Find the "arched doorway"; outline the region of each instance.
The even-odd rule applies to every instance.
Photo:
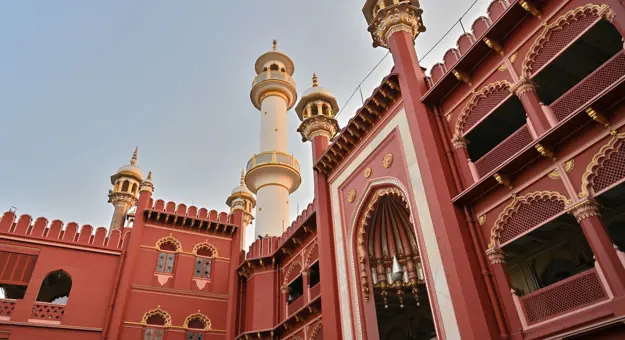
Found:
[[[436,338],[436,331],[425,282],[425,272],[422,263],[414,227],[411,221],[410,209],[402,191],[393,187],[375,189],[363,207],[357,225],[356,238],[357,260],[359,264],[361,293],[364,301],[364,312],[367,337],[371,339],[416,340],[428,340]]]

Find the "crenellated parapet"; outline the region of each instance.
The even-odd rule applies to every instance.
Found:
[[[219,234],[230,236],[237,230],[238,226],[230,222],[232,216],[226,212],[219,212],[215,210],[209,210],[205,208],[198,208],[194,206],[188,206],[184,204],[177,204],[171,201],[167,202],[163,200],[159,199],[155,201],[151,200],[149,206],[145,211],[146,218],[146,222],[154,224],[158,224],[175,228],[187,228],[199,232]]]
[[[51,223],[46,217],[39,217],[34,219],[29,215],[16,216],[13,212],[5,212],[0,221],[0,238],[9,239],[18,241],[39,243],[42,241],[50,242],[59,246],[69,246],[88,251],[90,250],[97,251],[108,250],[121,251],[126,245],[130,236],[131,229],[119,230],[113,230],[109,235],[107,229],[103,227],[99,227],[95,229],[90,225],[79,226],[76,222],[65,223],[59,220],[53,220]]]

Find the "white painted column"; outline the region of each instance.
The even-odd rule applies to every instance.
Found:
[[[287,152],[287,103],[281,96],[275,95],[270,95],[262,100],[261,105],[261,122],[260,145],[260,152],[274,151]]]
[[[286,188],[280,185],[266,185],[259,189],[257,193],[256,220],[255,238],[259,235],[263,236],[267,235],[274,236],[280,236],[290,223],[289,192]]]

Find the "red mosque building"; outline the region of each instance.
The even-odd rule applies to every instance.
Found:
[[[0,339],[121,339],[125,340],[288,339],[625,339],[625,190],[625,2],[617,0],[492,0],[486,16],[477,18],[472,27],[428,74],[419,64],[413,40],[425,30],[419,0],[368,0],[363,9],[375,47],[389,48],[396,66],[342,129],[336,123],[337,101],[316,79],[297,101],[293,61],[275,48],[258,59],[250,98],[262,115],[260,152],[252,156],[238,186],[227,199],[228,213],[155,199],[151,173],[145,178],[137,164],[137,154],[111,177],[110,201],[115,209],[109,230],[7,212],[0,221],[0,284],[6,297],[0,301]],[[282,229],[289,196],[301,183],[298,161],[287,152],[284,131],[286,112],[293,107],[302,122],[297,132],[313,146],[315,199],[283,233]],[[254,220],[257,237],[249,249],[243,249],[245,227]]]

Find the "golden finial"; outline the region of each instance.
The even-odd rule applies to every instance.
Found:
[[[147,180],[152,180],[152,171],[149,171],[147,178]]]
[[[245,179],[244,169],[242,169],[240,179],[240,185],[244,185],[244,177]]]
[[[138,157],[138,146],[137,146],[132,156],[130,161],[130,165],[135,166],[136,166]]]
[[[276,51],[277,49],[277,40],[274,39],[273,42],[273,50]]]
[[[316,74],[317,73],[313,73],[313,79],[312,77],[313,85],[311,86],[315,87],[318,87],[318,78]]]

